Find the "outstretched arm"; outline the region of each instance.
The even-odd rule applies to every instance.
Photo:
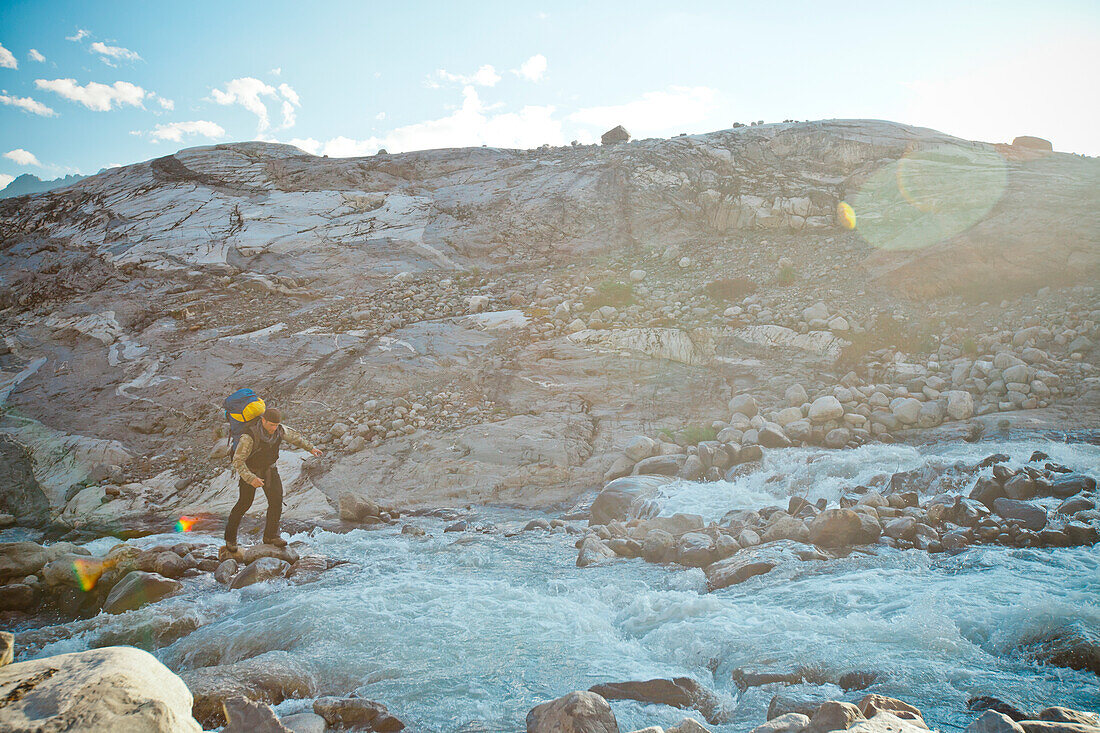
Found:
[[[300,434],[292,428],[283,424],[284,434],[284,440],[288,443],[294,446],[310,452],[316,455],[320,455],[320,451]]]

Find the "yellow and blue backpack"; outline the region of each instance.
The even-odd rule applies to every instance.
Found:
[[[226,398],[223,403],[226,417],[229,423],[229,432],[228,439],[230,447],[230,457],[234,454],[241,438],[264,412],[266,408],[263,400],[250,388],[241,388]]]

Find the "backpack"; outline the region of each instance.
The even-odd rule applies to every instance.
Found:
[[[246,387],[238,390],[227,397],[223,402],[226,418],[229,423],[229,431],[228,440],[231,458],[235,452],[241,437],[254,425],[256,420],[263,414],[266,408],[262,399],[250,388]]]

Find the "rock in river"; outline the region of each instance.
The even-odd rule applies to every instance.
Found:
[[[538,705],[531,709],[526,717],[526,733],[619,733],[617,722],[608,702],[598,694],[586,691],[575,691],[555,700]]]

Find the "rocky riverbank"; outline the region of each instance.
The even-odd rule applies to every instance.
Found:
[[[915,733],[929,730],[919,709],[901,700],[870,693],[855,702],[832,700],[819,701],[800,700],[790,705],[777,696],[769,710],[768,721],[753,728],[751,733],[829,733],[833,731],[853,731],[857,733]],[[965,733],[1095,733],[1100,730],[1100,717],[1097,713],[1053,706],[1029,713],[996,698],[982,697],[971,700],[970,710],[985,711],[965,729]],[[590,691],[576,691],[533,708],[527,716],[527,733],[556,733],[560,731],[575,733],[619,733],[620,729],[606,698],[594,689]],[[706,694],[689,684],[691,680],[651,680],[604,687],[614,687],[612,699],[627,698],[685,708],[706,707]],[[710,729],[690,716],[674,727],[649,726],[631,733],[706,733]]]

